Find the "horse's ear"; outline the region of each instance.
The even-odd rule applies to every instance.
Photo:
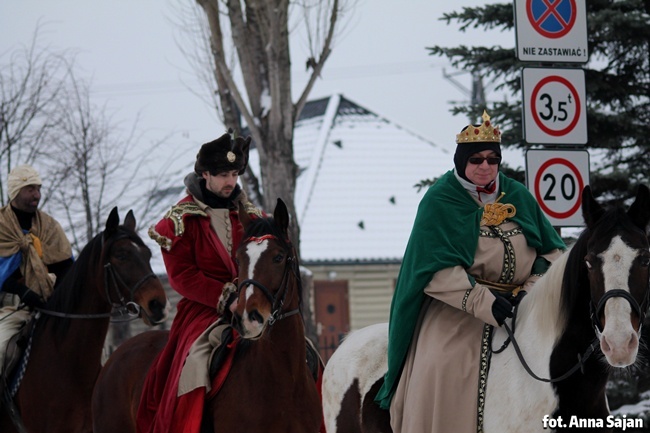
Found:
[[[126,216],[124,222],[124,226],[131,231],[135,231],[136,227],[136,220],[134,214],[132,210],[129,210],[129,211]]]
[[[638,188],[635,200],[627,212],[628,215],[635,225],[645,231],[650,221],[650,189],[641,183]]]
[[[287,208],[284,202],[278,197],[276,206],[274,212],[274,219],[276,223],[282,230],[286,234],[288,234],[289,216]]]
[[[104,233],[104,238],[108,238],[116,231],[119,224],[119,219],[118,208],[114,207],[111,211],[107,219],[105,228]]]
[[[245,231],[250,224],[252,219],[246,210],[242,202],[240,201],[239,200],[238,207],[239,220],[244,228]]]
[[[582,194],[582,209],[583,217],[587,227],[592,227],[601,218],[604,213],[604,209],[602,207],[594,198],[592,194],[591,189],[589,185],[584,187]]]

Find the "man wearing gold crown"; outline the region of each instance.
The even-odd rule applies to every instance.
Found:
[[[501,134],[484,111],[482,124],[466,126],[456,137],[455,168],[447,172],[427,191],[420,204],[401,267],[391,307],[389,328],[388,371],[376,399],[382,408],[389,409],[394,433],[472,433],[482,430],[482,418],[485,390],[489,352],[484,344],[494,326],[500,326],[512,313],[511,299],[520,289],[528,290],[566,246],[525,186],[499,172]]]
[[[148,234],[160,245],[170,284],[182,297],[177,306],[177,313],[172,324],[167,345],[155,360],[145,382],[137,417],[137,432],[142,433],[174,433],[185,423],[199,426],[203,400],[194,396],[203,396],[205,392],[190,392],[210,385],[200,381],[209,375],[204,371],[191,372],[190,383],[178,383],[192,345],[219,317],[217,306],[238,275],[235,254],[241,240],[243,229],[238,217],[238,206],[240,201],[251,215],[258,216],[262,213],[251,204],[237,182],[239,177],[246,169],[251,138],[233,138],[230,131],[213,141],[203,144],[197,155],[193,172],[186,176],[184,181],[188,195],[170,209]],[[204,365],[207,372],[209,359],[191,364]],[[184,398],[183,404],[179,406],[179,398]]]

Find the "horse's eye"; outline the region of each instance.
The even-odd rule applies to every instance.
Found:
[[[600,262],[598,256],[592,253],[588,253],[584,258],[584,261],[586,266],[588,270],[593,270],[595,264],[597,267]]]
[[[279,263],[283,261],[284,257],[284,255],[283,254],[279,254],[275,256],[274,255],[273,262],[275,263]]]

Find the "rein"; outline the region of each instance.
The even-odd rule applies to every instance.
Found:
[[[280,287],[274,296],[269,289],[257,280],[251,279],[246,279],[239,283],[237,291],[241,291],[241,288],[248,285],[254,286],[262,292],[272,305],[272,311],[267,324],[271,326],[276,322],[280,320],[294,315],[300,312],[299,308],[283,312],[282,309],[288,293],[288,285],[290,272],[292,271],[298,282],[299,288],[301,291],[300,282],[300,277],[297,270],[297,263],[294,250],[291,247],[291,254],[287,258]],[[249,237],[242,243],[253,242],[260,244],[263,240],[277,239],[274,235],[268,234],[260,237]],[[281,299],[275,295],[283,293]]]
[[[542,378],[536,375],[531,369],[527,363],[515,338],[514,333],[505,322],[503,326],[508,336],[508,340],[511,342],[521,364],[529,375],[536,380],[549,383],[555,383],[563,380],[569,377],[579,369],[584,373],[584,365],[590,356],[594,353],[598,346],[599,341],[598,337],[594,339],[582,355],[578,354],[578,362],[569,370],[561,376],[554,378]]]
[[[602,325],[599,319],[599,315],[608,299],[616,297],[621,297],[627,300],[640,319],[639,332],[640,335],[643,321],[647,313],[648,306],[647,305],[650,298],[650,291],[647,287],[643,303],[640,305],[629,292],[621,289],[616,289],[605,292],[595,308],[593,301],[590,301],[590,314],[596,335],[583,354],[578,354],[578,361],[572,368],[562,375],[556,378],[542,378],[536,375],[529,367],[519,347],[514,334],[516,315],[519,303],[515,306],[514,315],[512,321],[513,325],[512,330],[505,322],[503,326],[506,331],[508,338],[498,351],[493,351],[493,353],[501,353],[507,346],[511,342],[520,362],[528,374],[536,380],[549,383],[555,383],[563,380],[569,377],[579,369],[584,374],[584,365],[588,359],[597,349],[600,341],[598,337],[602,332]]]

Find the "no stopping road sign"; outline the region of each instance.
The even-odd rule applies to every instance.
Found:
[[[585,150],[547,150],[535,149],[526,151],[526,173],[528,188],[534,196],[550,222],[557,227],[568,226],[580,226],[584,225],[581,209],[581,194],[584,187],[589,184],[589,153]]]
[[[588,59],[586,9],[585,0],[514,0],[517,50],[517,57],[522,61],[575,63],[586,63]]]

